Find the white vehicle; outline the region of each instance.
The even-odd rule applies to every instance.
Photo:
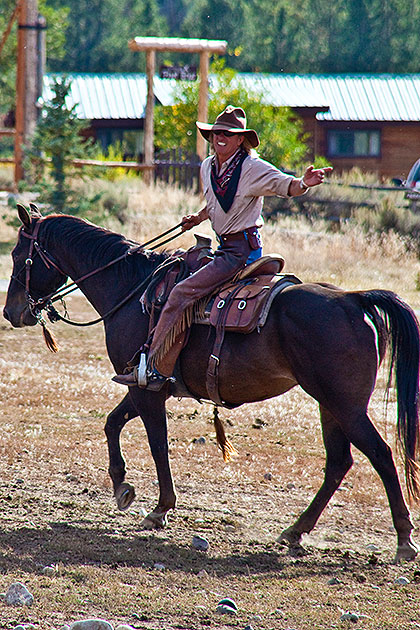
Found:
[[[420,158],[414,164],[411,169],[408,176],[406,181],[404,183],[405,187],[410,189],[419,190],[420,192]]]
[[[410,170],[407,180],[403,181],[403,185],[407,190],[405,196],[407,199],[418,200],[420,199],[420,158],[414,164]]]

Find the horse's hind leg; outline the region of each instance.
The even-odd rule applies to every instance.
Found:
[[[418,551],[411,538],[413,527],[408,509],[403,496],[391,449],[379,434],[366,413],[360,413],[356,417],[346,416],[346,426],[342,426],[353,444],[367,456],[383,482],[387,495],[397,536],[398,545],[395,562],[402,560],[411,560],[415,558]]]
[[[278,540],[280,542],[285,541],[294,547],[298,547],[303,533],[308,533],[312,530],[321,514],[344,477],[352,465],[353,460],[350,451],[350,442],[335,419],[324,407],[320,406],[322,431],[326,454],[326,463],[323,483],[310,505],[299,517],[294,524],[282,532]]]
[[[121,453],[120,440],[120,435],[123,428],[129,420],[139,415],[127,394],[119,405],[108,415],[105,427],[105,433],[107,438],[109,457],[109,473],[113,484],[114,494],[119,510],[126,510],[131,504],[135,497],[135,492],[132,485],[124,482],[126,470],[125,469],[125,462]]]

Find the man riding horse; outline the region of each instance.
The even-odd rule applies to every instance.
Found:
[[[170,293],[158,320],[148,354],[146,379],[140,378],[140,368],[136,366],[130,373],[114,376],[113,381],[130,386],[136,385],[158,392],[172,376],[177,358],[183,347],[189,309],[201,298],[208,295],[231,278],[246,265],[262,256],[262,246],[259,230],[263,226],[262,211],[264,196],[294,197],[304,194],[308,189],[322,183],[326,172],[332,171],[331,167],[316,169],[311,165],[307,167],[303,176],[299,178],[286,174],[257,156],[255,150],[260,141],[255,130],[247,128],[247,120],[244,110],[238,107],[228,106],[216,119],[214,124],[196,122],[198,130],[210,144],[214,153],[203,161],[201,167],[202,187],[207,205],[197,213],[183,217],[182,230],[187,231],[209,218],[220,245],[212,260],[175,286]]]

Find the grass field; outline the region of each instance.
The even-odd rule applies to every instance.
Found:
[[[275,541],[279,534],[309,502],[322,481],[324,456],[316,403],[297,388],[277,399],[220,412],[229,435],[240,455],[225,465],[216,446],[212,422],[212,406],[185,399],[167,403],[171,463],[178,494],[178,507],[170,516],[166,531],[147,533],[138,528],[144,512],[152,508],[157,498],[156,476],[143,427],[138,419],[130,422],[123,432],[122,443],[130,481],[136,488],[137,498],[127,513],[116,510],[107,471],[107,453],[103,427],[107,413],[122,399],[124,389],[111,382],[112,369],[106,353],[101,325],[81,330],[55,323],[53,330],[61,350],[54,356],[45,348],[39,328],[13,330],[5,319],[0,325],[0,374],[2,430],[0,434],[0,592],[16,580],[24,583],[36,598],[31,608],[8,607],[0,600],[0,628],[12,629],[19,623],[32,623],[39,629],[57,630],[75,620],[97,617],[143,629],[189,630],[233,628],[319,630],[350,627],[371,630],[400,630],[420,627],[418,600],[419,563],[392,565],[396,542],[384,489],[366,459],[354,449],[355,464],[312,533],[304,538],[307,555],[295,556]],[[383,288],[394,290],[416,309],[420,308],[419,262],[395,235],[367,237],[357,225],[347,224],[337,233],[320,221],[284,218],[264,226],[265,252],[279,252],[286,258],[286,269],[307,281],[328,281],[348,289]],[[140,242],[177,223],[184,212],[200,208],[200,199],[175,190],[159,189],[132,191],[126,224],[111,222],[109,226]],[[383,403],[386,374],[381,371],[369,411],[373,420],[391,445],[394,440],[395,401],[392,395],[386,422]],[[10,275],[10,251],[17,232],[3,223],[0,227],[0,280]],[[80,295],[66,299],[73,319],[88,320],[93,312]],[[237,616],[217,615],[215,606],[222,597],[232,597],[239,607]],[[197,551],[191,547],[194,534],[205,536],[211,545],[207,553]],[[358,622],[339,621],[346,610],[360,614]],[[189,233],[175,244],[186,247],[194,241]],[[413,506],[413,521],[419,527],[420,510]],[[406,586],[394,582],[403,575],[410,581]],[[54,566],[53,576],[42,573],[45,566]],[[1,308],[6,295],[0,292]],[[199,228],[211,235],[207,225]]]

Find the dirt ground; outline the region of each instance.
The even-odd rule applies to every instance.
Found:
[[[1,428],[0,437],[0,592],[16,580],[24,583],[35,596],[32,608],[13,608],[0,601],[0,628],[14,628],[17,623],[33,623],[36,628],[58,628],[77,619],[100,617],[114,624],[129,623],[135,628],[196,629],[206,627],[265,628],[306,630],[349,627],[398,629],[420,627],[418,583],[420,572],[417,562],[396,566],[391,564],[397,544],[384,491],[366,458],[354,451],[355,465],[325,511],[313,532],[304,539],[307,554],[297,558],[275,540],[308,504],[322,480],[324,457],[316,403],[297,388],[280,398],[220,413],[239,456],[225,465],[216,444],[212,421],[212,406],[185,399],[167,403],[172,469],[178,493],[178,507],[170,516],[167,530],[147,533],[138,528],[144,512],[154,507],[158,491],[155,472],[141,421],[133,419],[123,431],[122,445],[127,464],[127,480],[134,484],[138,496],[128,512],[119,512],[114,502],[107,472],[107,452],[103,428],[107,413],[121,400],[125,389],[111,382],[112,370],[106,354],[101,326],[78,330],[61,323],[50,326],[61,349],[53,356],[44,345],[40,328],[13,330],[5,319],[0,325]],[[372,418],[392,445],[394,433],[395,405],[391,399],[387,425],[384,420],[383,391],[385,375],[381,374],[371,407]],[[67,298],[71,318],[86,322],[93,314],[83,297]],[[215,606],[222,597],[232,597],[238,604],[237,616],[217,615]],[[211,545],[206,553],[194,550],[191,543],[195,533],[205,537]],[[359,614],[358,622],[339,621],[346,610]],[[403,575],[410,581],[405,587],[393,581]],[[43,575],[46,565],[54,567],[54,577]],[[413,508],[414,524],[419,526],[419,509]],[[0,294],[1,309],[6,295]]]
[[[234,628],[261,630],[325,630],[350,627],[371,630],[406,630],[420,627],[419,597],[420,567],[418,562],[393,565],[396,539],[384,490],[368,461],[354,448],[354,465],[311,533],[304,538],[305,555],[297,556],[275,540],[308,504],[323,480],[324,453],[316,403],[298,388],[277,399],[220,413],[239,456],[226,465],[217,447],[212,421],[213,405],[187,400],[170,400],[167,405],[171,464],[179,501],[165,531],[145,532],[139,526],[144,514],[153,508],[159,495],[155,471],[142,422],[133,419],[122,432],[122,446],[127,465],[127,480],[136,487],[136,499],[127,512],[117,511],[107,471],[107,448],[103,429],[107,415],[123,396],[126,390],[110,380],[113,373],[106,353],[102,327],[74,328],[61,323],[49,325],[61,350],[52,355],[45,346],[40,327],[15,330],[0,317],[0,592],[5,592],[13,581],[23,582],[34,595],[33,607],[10,607],[0,598],[0,629],[12,630],[19,624],[33,624],[37,629],[56,630],[78,619],[99,618],[145,630],[188,630]],[[354,251],[343,235],[321,235],[311,239],[311,257],[306,255],[307,234],[282,234],[291,268],[304,278],[310,273],[303,265],[337,260],[332,273],[321,270],[322,278],[351,288],[382,286],[404,291],[403,296],[416,308],[420,302],[417,284],[418,264],[398,251],[383,260],[372,245],[354,237]],[[370,407],[371,417],[389,443],[394,445],[395,401],[392,394],[386,422],[384,411],[385,373],[381,371]],[[1,282],[10,272],[9,253],[16,230],[10,228],[0,243],[0,310],[5,300]],[[86,321],[96,316],[82,296],[71,296],[66,299],[71,319]],[[235,616],[217,615],[216,606],[223,597],[234,598],[239,610]],[[192,539],[197,534],[208,539],[208,552],[193,550]],[[414,505],[411,515],[417,531],[420,523],[420,509]],[[357,621],[340,620],[346,610],[358,614]],[[406,576],[406,586],[394,581]],[[401,461],[396,457],[402,483]]]

